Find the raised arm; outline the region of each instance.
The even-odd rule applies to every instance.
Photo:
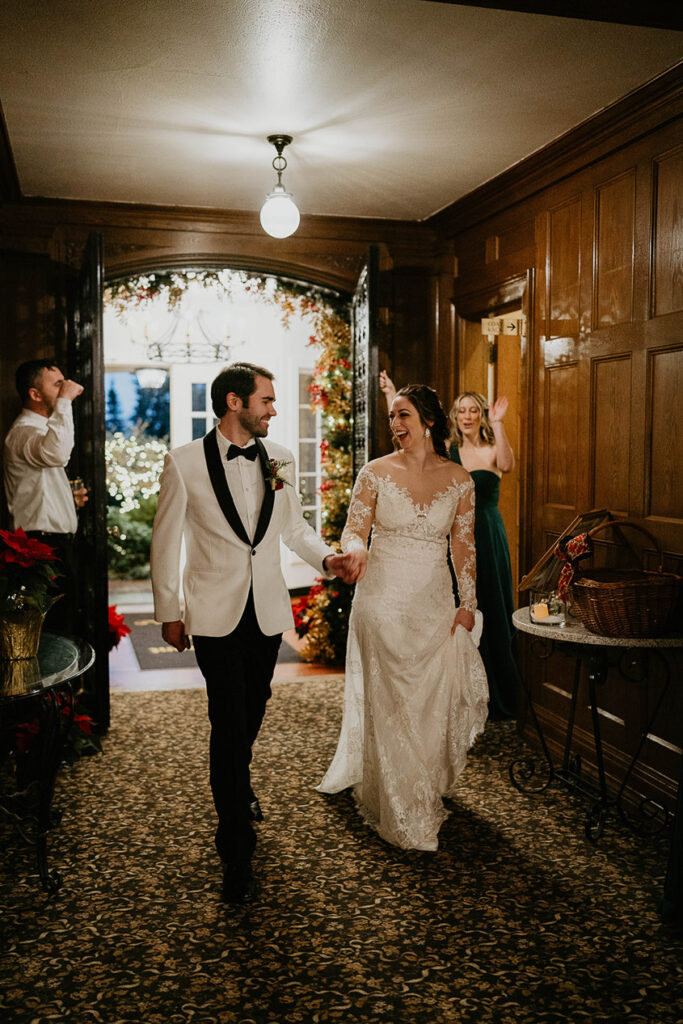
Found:
[[[341,538],[342,551],[347,555],[350,568],[353,574],[352,582],[362,579],[365,573],[368,555],[367,545],[375,515],[377,496],[377,479],[372,471],[366,466],[361,469],[356,480],[348,510],[347,520]]]
[[[391,379],[385,370],[381,370],[379,374],[379,387],[385,397],[388,411],[390,411],[392,402],[396,395],[396,388]]]
[[[456,625],[461,624],[470,631],[474,624],[474,613],[477,607],[476,592],[476,555],[474,539],[474,484],[470,479],[463,486],[450,536],[452,561],[456,575],[460,602],[453,626],[453,632]]]
[[[509,403],[505,396],[500,396],[491,406],[489,410],[489,417],[495,438],[496,458],[496,467],[502,474],[513,470],[515,462],[514,453],[507,437],[503,421]]]
[[[72,405],[70,400],[61,397],[57,399],[55,410],[47,420],[47,431],[43,434],[39,433],[33,428],[18,426],[13,446],[30,466],[38,468],[53,467],[63,467],[67,465],[74,445],[74,429]]]

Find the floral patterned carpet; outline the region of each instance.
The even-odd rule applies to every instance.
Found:
[[[342,683],[319,678],[276,684],[255,755],[253,780],[265,814],[254,864],[261,884],[257,902],[248,908],[228,908],[220,902],[220,870],[212,845],[213,816],[207,777],[205,696],[201,690],[113,694],[113,724],[101,755],[80,761],[60,775],[55,802],[64,810],[62,825],[50,836],[51,866],[59,866],[65,882],[51,900],[38,888],[32,854],[8,828],[0,827],[0,1020],[5,1024],[313,1024],[360,1022],[364,1024],[565,1024],[673,1024],[682,1020],[683,941],[660,922],[657,908],[666,867],[666,838],[640,843],[612,816],[597,846],[583,838],[584,807],[558,787],[531,799],[514,791],[506,765],[521,745],[511,724],[491,723],[475,747],[435,855],[391,849],[359,821],[348,793],[326,798],[314,791],[333,752],[340,721]]]

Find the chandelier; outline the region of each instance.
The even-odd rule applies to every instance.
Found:
[[[193,333],[189,322],[181,317],[177,312],[173,313],[171,324],[162,334],[155,338],[149,336],[148,327],[145,327],[145,342],[147,359],[151,362],[162,362],[167,364],[184,363],[198,363],[229,362],[234,346],[229,344],[229,335],[227,331],[224,339],[218,338],[212,333],[206,323],[203,309],[199,310],[194,320],[199,332]]]

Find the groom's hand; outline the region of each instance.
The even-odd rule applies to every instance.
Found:
[[[162,636],[165,642],[180,652],[190,648],[190,640],[185,631],[184,620],[177,620],[172,622],[166,622],[162,624]]]
[[[324,566],[329,571],[340,577],[346,584],[353,584],[364,577],[367,560],[367,551],[355,551],[342,555],[338,555],[328,556],[325,560]]]

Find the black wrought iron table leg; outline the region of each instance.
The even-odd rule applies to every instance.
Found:
[[[509,764],[508,770],[511,783],[522,793],[539,793],[546,790],[556,775],[556,770],[537,715],[534,706],[530,691],[522,673],[520,671],[518,678],[523,689],[530,714],[542,748],[547,776],[545,780],[536,781],[537,770],[536,765],[536,757],[530,754],[514,760]],[[549,654],[539,656],[548,658]]]
[[[598,798],[592,802],[586,818],[585,829],[587,838],[594,842],[603,834],[605,821],[611,802],[608,795],[600,728],[597,694],[597,687],[605,682],[607,671],[607,660],[604,652],[599,649],[590,654],[586,660],[587,675],[596,760],[598,772]]]
[[[44,734],[41,757],[39,784],[36,841],[37,863],[42,886],[50,894],[57,892],[63,882],[57,869],[49,870],[47,844],[48,833],[55,823],[55,815],[52,804],[56,779],[64,746],[64,741],[73,721],[74,707],[72,686],[68,684],[64,691],[65,706],[61,704],[57,695],[51,690],[45,697]],[[67,714],[63,714],[63,707],[67,707]]]
[[[580,766],[578,762],[578,755],[571,756],[571,745],[573,736],[582,666],[581,658],[577,656],[575,662],[575,666],[571,700],[570,705],[565,744],[562,767],[564,772],[574,771],[578,772]],[[573,760],[576,764],[575,769],[572,765]]]
[[[651,659],[657,658],[663,672],[663,682],[654,707],[641,734],[638,745],[630,761],[618,791],[615,803],[622,822],[639,836],[652,836],[660,832],[671,822],[673,815],[660,805],[645,797],[641,797],[638,807],[641,819],[648,827],[640,826],[629,817],[624,806],[623,796],[646,741],[659,712],[670,683],[670,670],[667,661],[657,651],[646,651],[638,658],[632,658],[630,668],[636,667],[636,674],[621,667],[622,674],[627,678],[639,679],[645,681],[649,680]]]

